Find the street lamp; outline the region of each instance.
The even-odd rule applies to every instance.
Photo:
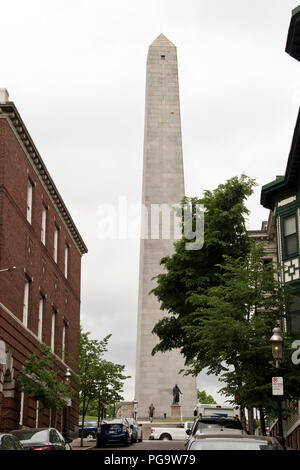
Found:
[[[71,398],[67,397],[67,404],[63,409],[63,433],[64,437],[68,437],[68,407],[70,404],[70,399]],[[67,388],[69,388],[71,381],[72,374],[71,373],[70,369],[67,367],[66,371],[64,375],[64,381]]]
[[[69,368],[67,368],[65,373],[64,375],[66,387],[67,385],[68,387],[71,381],[71,377],[72,375]]]
[[[271,338],[270,337],[270,342],[272,346],[272,355],[276,362],[276,368],[279,368],[279,364],[283,357],[282,348],[283,339],[281,335],[281,328],[277,327],[273,329],[273,334]]]
[[[8,272],[6,271],[11,272],[16,269],[16,266],[12,266],[12,267],[1,269],[0,268],[0,272]]]
[[[280,366],[280,362],[283,357],[283,339],[281,335],[281,331],[280,327],[275,327],[273,330],[273,334],[271,338],[270,337],[270,342],[272,346],[272,355],[275,360],[276,368],[278,370]],[[283,391],[277,396],[278,410],[278,415],[279,439],[285,449],[285,447],[283,428],[282,415],[281,398]]]

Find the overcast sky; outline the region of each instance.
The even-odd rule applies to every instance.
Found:
[[[99,339],[112,332],[107,359],[126,365],[126,372],[133,377],[126,382],[124,399],[134,399],[134,383],[138,282],[139,244],[138,240],[100,240],[97,231],[99,220],[98,207],[104,203],[117,204],[120,197],[126,197],[129,203],[140,203],[141,196],[146,60],[149,45],[161,32],[177,46],[186,195],[201,195],[202,189],[213,189],[233,176],[244,173],[257,179],[258,187],[247,203],[251,213],[248,229],[259,229],[269,213],[259,205],[261,186],[284,174],[300,100],[300,68],[298,63],[284,52],[292,9],[298,5],[297,0],[115,0],[50,0],[0,0],[1,24],[1,62],[0,87],[7,88],[23,119],[89,250],[82,260],[82,297],[81,315],[83,327]],[[217,392],[220,386],[215,378],[202,376],[198,385],[222,401]]]

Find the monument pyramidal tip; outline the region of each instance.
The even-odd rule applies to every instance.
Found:
[[[184,360],[179,351],[175,350],[164,353],[151,354],[153,349],[158,342],[158,337],[152,333],[154,325],[163,318],[164,314],[156,297],[149,292],[157,285],[153,278],[163,271],[160,265],[161,258],[174,252],[174,238],[171,230],[170,236],[167,240],[161,236],[156,239],[150,236],[149,219],[153,205],[167,205],[171,207],[180,203],[184,195],[184,180],[178,75],[176,46],[161,33],[150,45],[147,58],[145,115],[142,196],[142,205],[147,209],[148,237],[142,236],[140,243],[140,257],[137,338],[135,396],[139,418],[148,417],[148,409],[152,402],[155,408],[155,417],[192,417],[194,408],[197,402],[196,383],[195,377],[179,374],[180,369],[185,369]],[[181,391],[180,402],[175,406],[173,402],[173,389],[176,383]],[[159,219],[159,234],[162,234],[161,219]]]

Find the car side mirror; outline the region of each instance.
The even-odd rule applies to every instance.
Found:
[[[187,435],[191,435],[191,429],[187,429],[186,432]]]
[[[139,427],[142,427],[142,424],[139,424]]]
[[[129,428],[134,429],[134,426],[132,425],[129,426],[131,427]]]
[[[65,443],[69,444],[70,443],[74,440],[68,437],[65,437],[65,439],[64,437]]]

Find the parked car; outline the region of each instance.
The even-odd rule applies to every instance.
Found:
[[[128,447],[132,442],[132,425],[130,425],[126,418],[112,418],[110,419],[106,419],[102,421],[99,432],[97,434],[97,447],[102,447],[109,444],[121,443]]]
[[[230,432],[234,430],[234,433],[243,434],[247,432],[243,428],[241,421],[237,418],[229,417],[200,417],[195,420],[193,425],[191,429],[187,430],[187,434],[191,435],[207,433],[211,432],[215,433],[219,431],[222,432],[226,430],[230,429]]]
[[[87,421],[84,423],[84,427],[82,432],[82,423],[79,423],[78,432],[78,436],[81,437],[81,432],[84,438],[95,439],[96,439],[98,428],[98,422],[96,421]]]
[[[163,427],[156,426],[151,428],[149,439],[152,440],[158,439],[161,440],[186,440],[188,436],[188,432],[193,424],[193,422],[187,421],[183,423],[172,427],[167,427],[161,426]]]
[[[24,450],[24,449],[21,443],[14,435],[7,433],[2,433],[4,434],[0,434],[0,450]]]
[[[244,434],[223,434],[220,433],[216,434],[198,434],[189,440],[187,450],[195,451],[200,450],[209,450],[213,451],[218,450],[283,450],[283,448],[275,438],[271,437],[256,436]]]
[[[195,436],[199,434],[209,434],[226,433],[242,435],[247,433],[243,428],[241,421],[237,418],[231,417],[208,417],[200,417],[195,420],[192,427],[186,431],[187,437],[185,444],[186,448],[187,447],[191,439]]]
[[[71,450],[70,442],[72,442],[72,439],[64,438],[58,430],[54,428],[28,428],[30,429],[14,430],[10,432],[20,441],[23,446],[25,450]]]
[[[142,424],[140,424],[133,418],[126,418],[129,423],[129,424],[133,426],[132,431],[132,442],[142,442]]]

